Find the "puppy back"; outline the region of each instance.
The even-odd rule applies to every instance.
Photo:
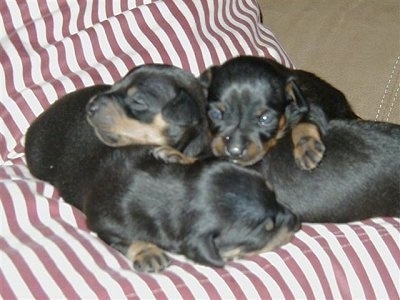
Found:
[[[380,216],[399,216],[399,208],[400,186],[399,182],[400,174],[400,162],[399,158],[400,140],[400,125],[355,120],[351,121],[337,120],[330,122],[330,127],[324,141],[326,148],[326,154],[322,162],[317,168],[310,172],[301,170],[296,167],[291,151],[291,140],[285,137],[269,154],[263,162],[263,171],[276,193],[278,201],[283,203],[299,214],[302,220],[307,222],[345,222]]]
[[[58,100],[45,111],[32,123],[27,132],[25,142],[25,153],[29,171],[36,177],[42,180],[51,182],[55,175],[55,170],[66,148],[81,143],[85,143],[90,134],[89,125],[86,120],[86,112],[85,108],[87,103],[93,95],[109,88],[106,84],[99,86],[95,86],[76,91],[66,95]]]

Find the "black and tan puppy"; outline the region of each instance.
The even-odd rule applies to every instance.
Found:
[[[198,82],[193,75],[179,68],[168,65],[149,64],[133,69],[124,78],[92,98],[87,106],[88,121],[94,128],[99,139],[109,146],[117,147],[135,144],[160,145],[153,154],[167,162],[192,163],[195,157],[203,153],[207,147],[209,136],[205,105],[205,100]]]
[[[92,170],[81,169],[81,176],[88,178],[82,192],[88,225],[103,240],[127,256],[137,271],[160,271],[169,264],[169,259],[163,250],[181,254],[196,262],[215,267],[222,267],[226,261],[246,255],[271,250],[289,241],[299,226],[297,217],[276,202],[274,194],[268,189],[262,176],[257,172],[226,162],[211,160],[201,160],[190,165],[166,164],[149,155],[145,146],[132,146],[128,147],[112,149],[100,154]]]
[[[196,156],[203,154],[209,147],[209,136],[204,96],[197,79],[191,74],[179,68],[167,65],[155,64],[148,64],[133,69],[124,77],[113,85],[97,85],[79,90],[66,95],[48,109],[52,112],[42,114],[31,126],[27,135],[26,146],[29,150],[27,154],[27,162],[33,175],[43,180],[54,181],[54,170],[68,162],[60,162],[58,157],[63,156],[65,149],[65,140],[73,142],[73,135],[77,134],[74,128],[70,129],[71,124],[78,123],[81,130],[80,134],[94,140],[86,142],[89,149],[97,141],[91,134],[92,130],[87,121],[91,124],[95,131],[97,138],[107,145],[114,147],[124,146],[132,144],[147,144],[158,145],[153,154],[166,162],[192,163]],[[69,151],[77,152],[81,151],[81,145],[76,148]],[[71,157],[79,157],[78,153],[72,153]]]
[[[58,178],[59,174],[65,174],[65,170],[71,173],[71,177],[78,176],[80,167],[90,163],[90,159],[97,160],[86,154],[98,149],[99,143],[114,147],[132,144],[146,144],[159,145],[153,149],[153,156],[167,162],[190,163],[209,149],[209,136],[205,104],[202,88],[197,79],[191,74],[173,66],[152,64],[136,67],[114,85],[98,85],[82,89],[68,94],[54,103],[47,111],[38,117],[28,130],[25,143],[27,163],[31,172],[35,177],[49,182],[58,187],[71,203],[79,207],[81,195],[67,187],[64,193],[64,186],[69,186],[68,178]]]
[[[318,167],[311,172],[305,172],[296,167],[292,154],[292,145],[289,137],[282,138],[276,146],[266,155],[260,166],[265,177],[276,194],[277,200],[287,206],[300,217],[301,221],[308,222],[346,222],[380,216],[400,216],[400,125],[358,120],[333,120],[329,122],[328,129],[323,141],[327,149],[324,158]]]
[[[270,59],[252,56],[240,56],[229,60],[222,65],[209,68],[200,77],[203,83],[208,89],[209,116],[212,124],[213,139],[212,144],[213,153],[218,157],[225,157],[241,165],[247,166],[253,164],[262,159],[265,155],[287,131],[291,131],[293,145],[296,162],[301,168],[309,170],[315,168],[322,158],[325,148],[320,137],[325,133],[326,121],[333,118],[348,119],[357,118],[342,93],[313,74],[305,71],[289,69]],[[316,105],[323,108],[324,117],[317,113],[309,114],[310,106]]]
[[[205,116],[205,102],[197,101],[203,97],[200,83],[190,75],[171,67],[152,65],[135,69],[114,86],[97,86],[72,93],[56,102],[33,123],[27,132],[25,149],[28,166],[33,175],[51,183],[57,188],[64,199],[86,213],[88,225],[106,242],[126,255],[138,271],[160,271],[169,264],[169,259],[164,250],[182,254],[197,262],[218,267],[224,266],[224,261],[250,253],[269,250],[288,242],[299,227],[298,218],[292,213],[276,202],[274,195],[266,186],[261,174],[226,162],[209,160],[193,161],[189,164],[168,164],[153,155],[158,146],[144,145],[146,143],[153,144],[154,134],[162,139],[155,144],[164,144],[163,139],[184,154],[197,155],[207,147],[207,123],[202,124]],[[124,145],[132,142],[140,145]]]

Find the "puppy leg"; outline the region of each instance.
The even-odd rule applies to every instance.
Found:
[[[292,128],[291,136],[294,147],[294,157],[297,165],[302,169],[307,170],[311,170],[315,168],[319,163],[322,159],[325,151],[325,147],[322,141],[318,128],[315,124],[303,122],[299,123]]]
[[[169,146],[160,146],[156,148],[152,151],[152,155],[157,159],[161,160],[167,163],[168,163],[191,164],[195,162],[197,158],[187,156],[175,149]]]
[[[133,265],[134,269],[138,272],[148,272],[146,273],[155,272],[159,272],[161,271],[170,265],[171,261],[164,251],[155,245],[147,242],[139,241],[134,241],[130,246],[127,251],[126,255]]]

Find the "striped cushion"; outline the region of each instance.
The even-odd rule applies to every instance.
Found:
[[[292,242],[275,251],[229,263],[225,269],[214,269],[187,262],[182,256],[173,256],[175,263],[166,271],[158,275],[138,274],[132,271],[127,260],[121,255],[106,245],[87,229],[84,214],[62,201],[53,187],[32,177],[26,167],[23,151],[23,137],[30,123],[52,103],[67,92],[100,82],[111,83],[123,76],[130,68],[144,63],[159,62],[174,64],[198,74],[207,67],[239,54],[251,54],[271,57],[290,67],[291,62],[271,32],[260,23],[259,9],[255,0],[160,1],[138,0],[115,1],[6,1],[0,6],[2,29],[0,43],[1,100],[0,105],[0,222],[1,226],[0,247],[0,296],[4,299],[30,298],[105,299],[179,299],[234,299],[303,298],[399,298],[399,257],[400,219],[378,218],[350,224],[304,224]]]

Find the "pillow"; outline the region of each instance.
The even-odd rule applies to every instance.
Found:
[[[304,224],[292,242],[275,251],[231,262],[223,269],[215,269],[187,262],[182,256],[173,255],[173,265],[161,274],[141,274],[133,272],[126,258],[104,243],[87,229],[84,214],[63,201],[51,185],[33,178],[27,169],[24,157],[24,135],[31,122],[52,103],[68,92],[87,86],[100,83],[113,83],[135,66],[152,62],[172,64],[198,74],[207,67],[241,54],[250,54],[270,57],[291,68],[291,62],[274,36],[260,21],[260,11],[255,0],[201,1],[168,0],[162,1],[127,0],[121,1],[6,1],[1,7],[1,21],[4,27],[0,41],[1,102],[0,147],[0,215],[1,225],[0,248],[1,262],[0,275],[1,285],[0,296],[5,299],[33,298],[148,299],[235,299],[304,298],[399,298],[398,242],[400,221],[392,218],[379,218],[348,224]]]

